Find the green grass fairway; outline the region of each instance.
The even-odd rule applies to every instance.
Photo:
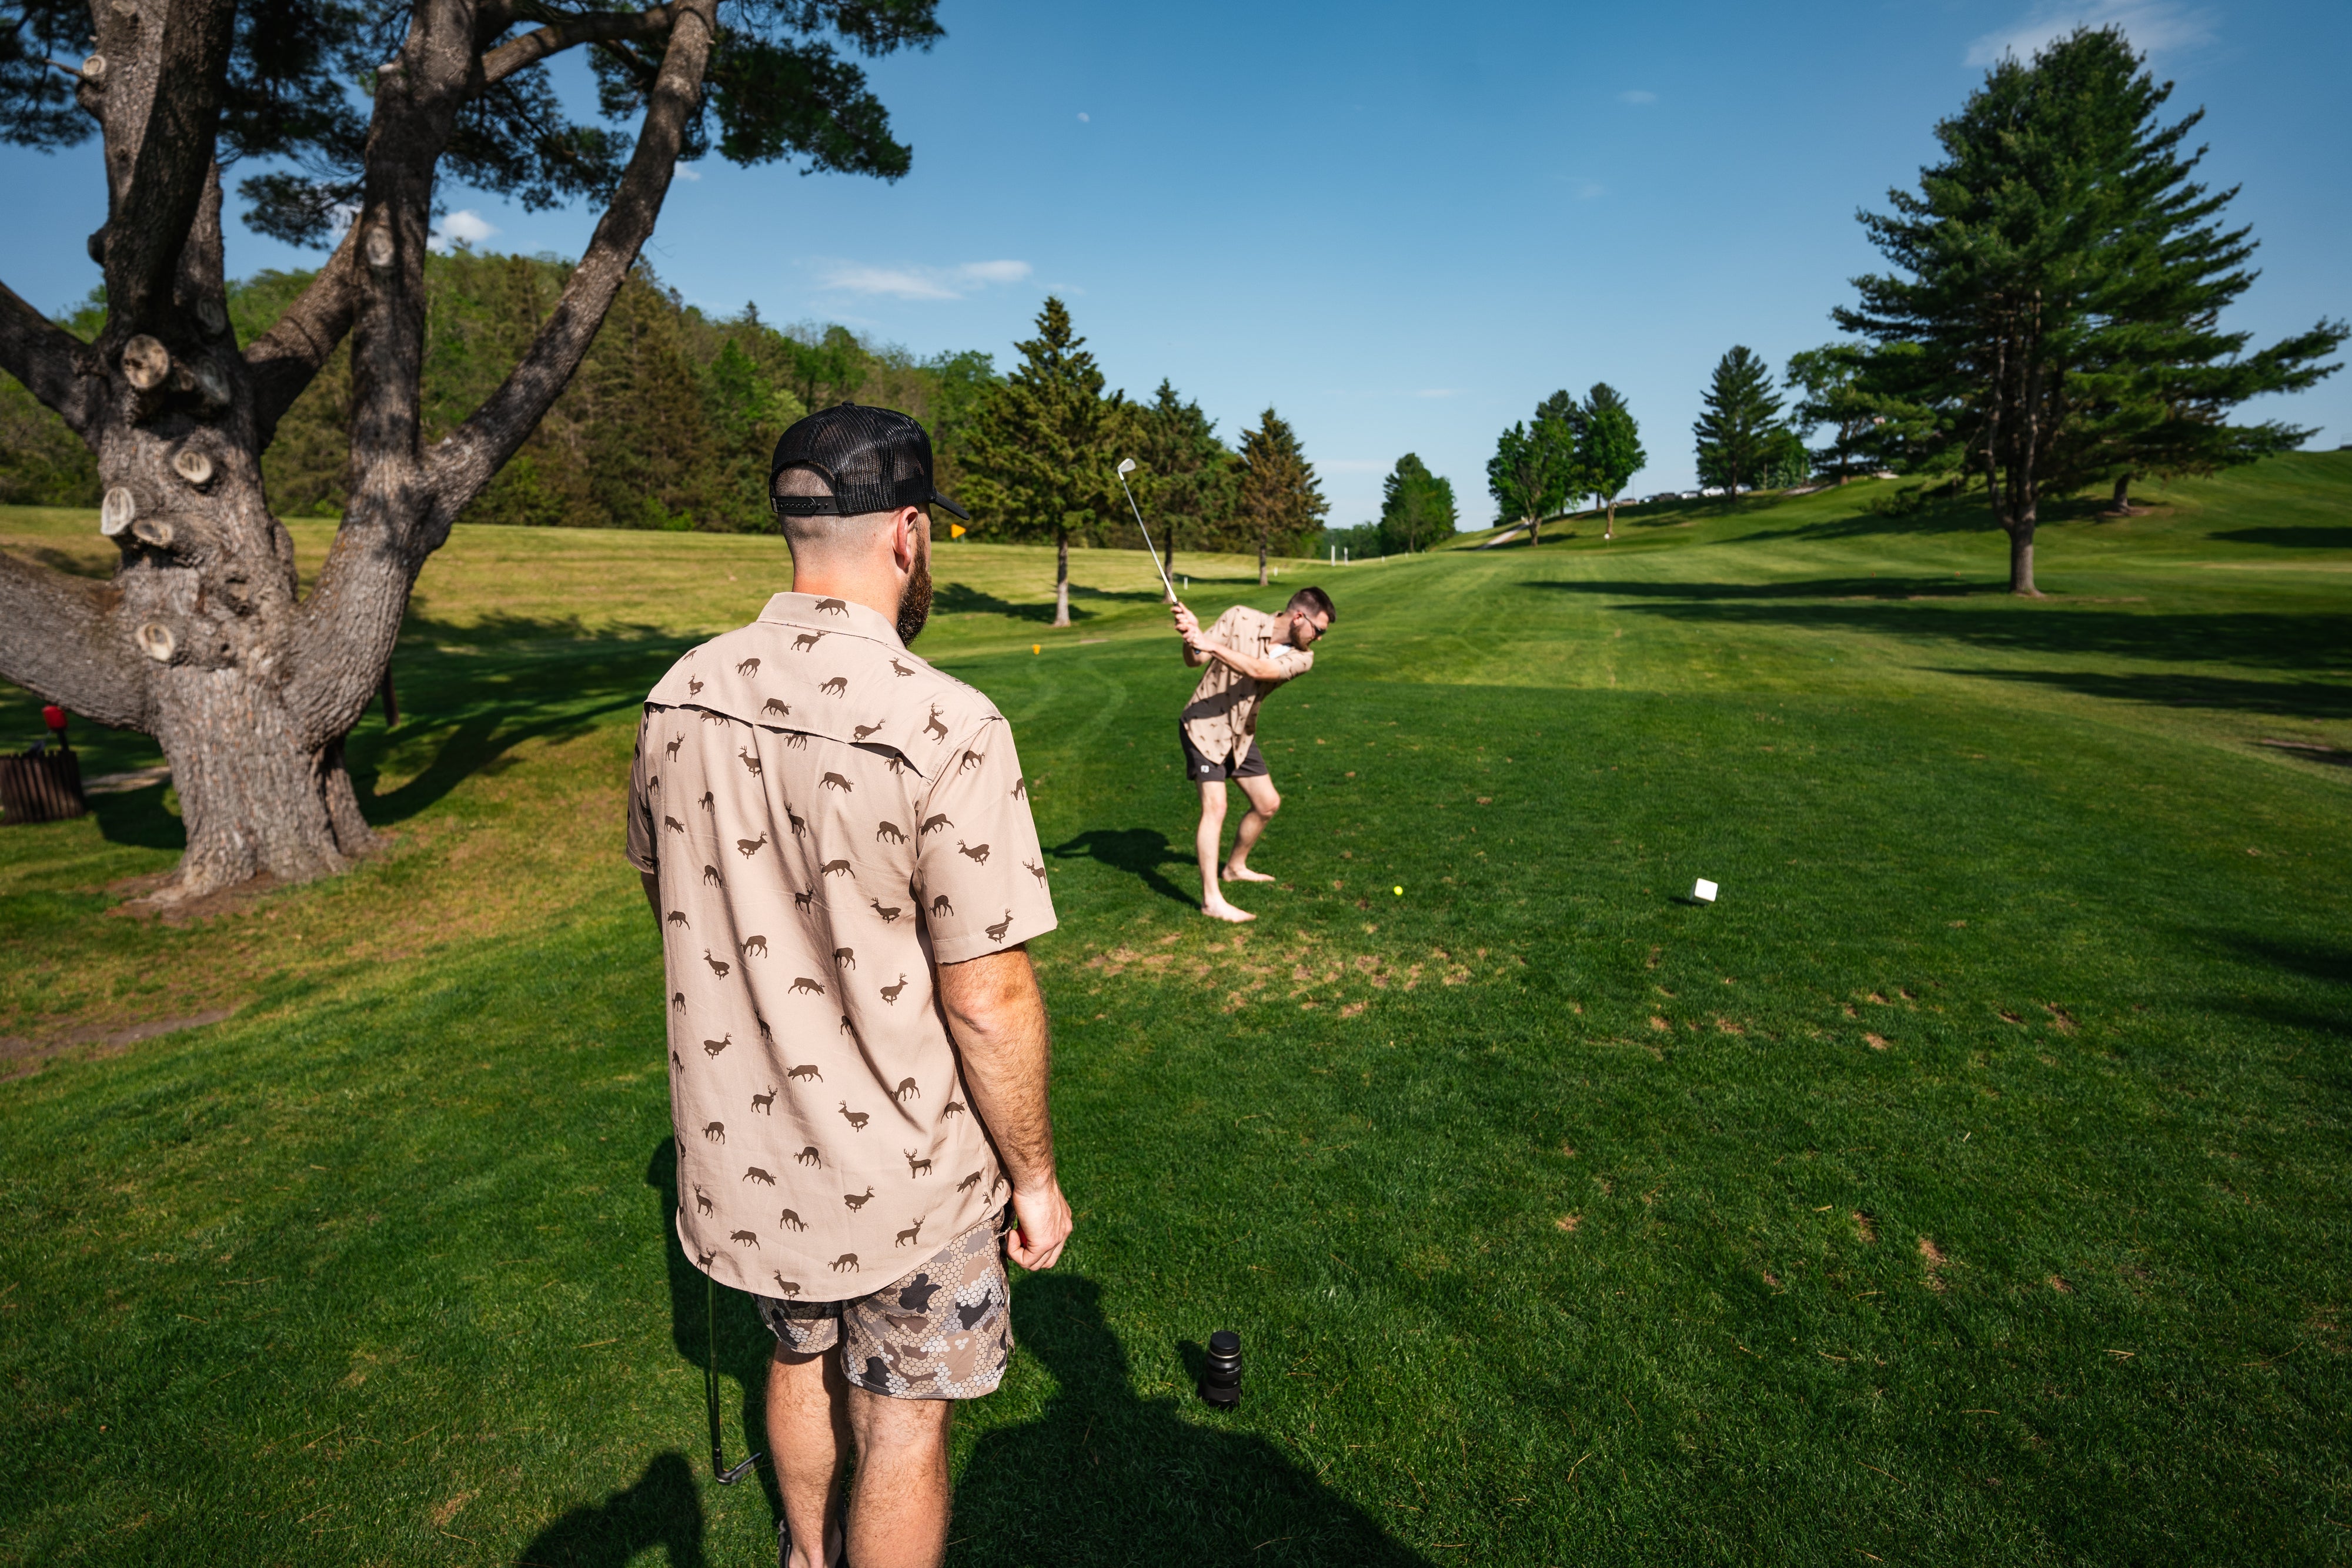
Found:
[[[1139,552],[1079,555],[1076,626],[1050,631],[1045,551],[943,545],[929,655],[990,693],[1017,726],[1063,925],[1035,948],[1056,1019],[1064,1178],[1081,1221],[1062,1269],[1017,1284],[1013,1371],[959,1424],[954,1564],[2315,1563],[2352,1561],[2352,455],[2310,455],[2156,494],[2151,516],[2046,528],[2038,603],[2002,593],[2006,550],[1975,507],[1904,507],[1890,483],[1780,501],[1625,509],[1615,543],[1557,527],[1541,545],[1284,572],[1266,591],[1239,558],[1180,560],[1202,614],[1320,580],[1341,612],[1311,675],[1271,702],[1265,741],[1285,796],[1240,932],[1199,917],[1172,721],[1190,686]],[[353,874],[173,925],[110,913],[177,845],[167,789],[104,795],[86,820],[0,833],[0,1563],[753,1565],[772,1559],[772,1486],[713,1487],[701,1411],[703,1289],[674,1245],[657,936],[619,851],[621,790],[639,697],[688,640],[748,618],[785,573],[779,544],[749,538],[462,529],[425,574],[396,666],[405,723],[362,722],[352,755],[392,850]],[[763,1333],[740,1297],[717,1321],[730,1459],[759,1446]],[[5,512],[0,539],[83,570],[108,559],[88,517]],[[1244,1404],[1217,1416],[1190,1395],[1201,1345],[1222,1326],[1245,1338]],[[155,761],[137,737],[87,737],[90,773]],[[37,730],[29,698],[0,692],[0,736]]]

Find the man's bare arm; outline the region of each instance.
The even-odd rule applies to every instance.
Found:
[[[1287,682],[1294,673],[1282,662],[1225,648],[1220,645],[1203,643],[1198,645],[1204,660],[1212,658],[1268,687]],[[1188,663],[1192,661],[1190,656],[1192,644],[1188,643]]]
[[[1050,1031],[1045,1005],[1024,946],[1017,946],[1001,952],[938,968],[939,991],[960,1055],[974,1110],[992,1136],[1007,1168],[1020,1232],[1008,1246],[1013,1260],[1028,1270],[1048,1269],[1057,1260],[1073,1225],[1056,1177],[1049,1104]]]

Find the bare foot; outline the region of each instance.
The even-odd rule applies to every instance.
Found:
[[[1240,909],[1221,898],[1202,904],[1202,912],[1211,918],[1234,923],[1243,923],[1253,921],[1255,917],[1254,914]]]
[[[1228,882],[1270,883],[1276,880],[1274,876],[1255,871],[1244,865],[1227,864],[1222,871],[1222,879]]]

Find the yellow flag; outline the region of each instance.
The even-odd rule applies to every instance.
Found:
[[[950,534],[951,539],[961,538],[967,531],[964,526],[954,523],[950,523]]]

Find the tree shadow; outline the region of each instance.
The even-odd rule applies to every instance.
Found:
[[[2309,681],[2263,681],[2184,674],[2113,674],[2092,672],[2022,671],[1948,668],[1937,673],[1984,679],[2047,685],[2100,698],[2149,705],[2251,712],[2277,716],[2313,719],[2352,717],[2352,686]],[[2330,762],[2336,758],[2321,755],[2314,759]]]
[[[110,843],[175,852],[185,850],[185,831],[182,819],[165,808],[166,787],[161,781],[146,788],[89,797],[89,814],[97,821],[101,838]]]
[[[1054,621],[1055,606],[1051,601],[1039,603],[1019,603],[957,581],[940,584],[934,591],[933,611],[940,614],[983,613],[998,615],[1016,620],[1049,624]],[[1073,606],[1072,622],[1087,617],[1087,613]],[[1072,597],[1078,597],[1080,591],[1073,585]]]
[[[1162,896],[1191,907],[1198,904],[1198,896],[1179,887],[1161,873],[1159,867],[1171,863],[1193,866],[1194,855],[1172,850],[1166,834],[1153,828],[1091,829],[1045,852],[1058,859],[1090,858],[1122,873],[1136,877]]]
[[[673,1221],[678,1209],[676,1138],[667,1136],[656,1146],[644,1178],[662,1197],[658,1218],[663,1239],[675,1353],[683,1360],[708,1373],[713,1336],[722,1389],[731,1379],[735,1393],[721,1399],[722,1438],[730,1465],[751,1453],[768,1453],[763,1393],[776,1339],[761,1322],[749,1294],[730,1288],[710,1289],[708,1277],[683,1253]],[[782,1519],[782,1503],[771,1462],[763,1459],[754,1471],[768,1500],[772,1518]],[[706,1316],[709,1306],[716,1306],[716,1321]]]
[[[1044,1364],[1057,1386],[1037,1420],[982,1436],[966,1466],[956,1497],[950,1561],[962,1568],[1042,1563],[1086,1565],[1201,1563],[1348,1564],[1362,1568],[1426,1568],[1427,1560],[1389,1537],[1379,1523],[1263,1437],[1234,1427],[1246,1417],[1219,1415],[1196,1423],[1181,1417],[1176,1399],[1142,1399],[1132,1391],[1124,1351],[1103,1317],[1097,1283],[1073,1275],[1028,1275],[1015,1287],[1013,1304],[1016,1342]]]
[[[654,1458],[636,1484],[610,1495],[602,1502],[577,1506],[539,1533],[513,1559],[517,1568],[624,1568],[648,1547],[662,1546],[668,1568],[705,1568],[704,1520],[690,1461],[673,1450]]]
[[[1877,577],[1816,579],[1753,584],[1623,580],[1538,580],[1519,584],[1524,588],[1637,599],[1671,599],[1700,603],[1724,601],[1825,600],[1876,600],[1902,601],[1923,599],[1950,599],[2007,592],[2005,589],[1942,578],[1881,576]]]
[[[2268,546],[2314,549],[2352,549],[2352,527],[2311,526],[2307,527],[2252,527],[2213,532],[2207,537],[2212,539]]]

